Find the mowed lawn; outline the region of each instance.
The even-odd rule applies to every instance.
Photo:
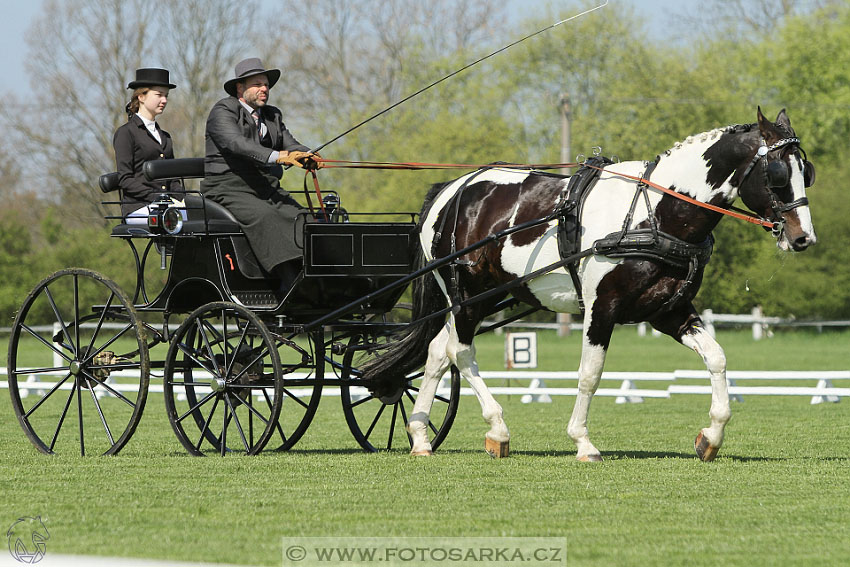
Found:
[[[574,398],[558,397],[551,404],[521,404],[518,396],[500,396],[512,434],[511,458],[494,461],[482,451],[485,427],[475,398],[464,397],[453,430],[434,458],[412,458],[403,451],[371,455],[361,452],[347,430],[337,398],[326,398],[305,438],[289,453],[264,453],[256,457],[191,458],[177,442],[166,419],[161,396],[152,393],[138,432],[118,457],[42,456],[30,445],[13,416],[5,390],[0,398],[0,470],[3,476],[0,521],[10,525],[20,516],[41,516],[50,531],[47,553],[91,554],[252,565],[281,565],[284,536],[557,536],[566,538],[569,565],[847,565],[850,549],[850,400],[812,406],[808,397],[750,397],[734,405],[725,444],[715,463],[700,463],[693,454],[693,438],[708,422],[709,395],[690,395],[617,406],[612,398],[595,398],[591,412],[591,437],[606,459],[602,464],[579,464],[565,431]],[[746,331],[720,333],[732,369],[850,369],[850,333],[779,333],[771,339],[754,343]],[[607,370],[667,370],[702,367],[699,357],[666,338],[637,337],[633,328],[617,332],[608,361]],[[579,336],[561,340],[546,332],[540,337],[541,370],[577,368]],[[502,366],[502,337],[487,335],[479,345],[484,370]]]

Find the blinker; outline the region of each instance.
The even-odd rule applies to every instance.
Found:
[[[807,188],[811,187],[815,181],[815,168],[813,164],[807,160],[804,159],[803,164],[804,186]]]
[[[788,166],[784,161],[779,160],[767,163],[766,171],[767,183],[770,188],[781,188],[787,186],[789,181],[789,173]]]
[[[789,166],[785,161],[777,160],[778,161],[769,162],[766,168],[766,176],[768,187],[775,189],[785,187],[789,182],[790,175]],[[807,160],[803,158],[803,167],[804,187],[809,188],[814,184],[815,178],[815,168],[813,164]]]

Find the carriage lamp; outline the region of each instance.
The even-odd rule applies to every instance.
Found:
[[[161,222],[162,228],[169,234],[173,235],[178,233],[182,230],[183,224],[183,218],[181,212],[177,209],[173,207],[169,207],[162,213]]]
[[[323,197],[323,206],[328,219],[331,222],[348,222],[348,212],[340,206],[340,197],[336,194],[332,193]]]
[[[148,221],[148,227],[153,232],[165,232],[171,235],[179,233],[183,227],[183,217],[180,210],[174,207],[171,197],[166,194],[162,194],[149,206]]]

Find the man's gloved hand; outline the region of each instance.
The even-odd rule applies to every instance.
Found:
[[[293,151],[289,152],[285,151],[281,151],[277,160],[276,160],[278,164],[293,166],[299,167],[299,168],[303,167],[299,160],[302,160],[311,154],[309,152],[297,151]]]
[[[302,161],[304,169],[311,171],[317,170],[323,168],[324,164],[321,157],[318,153],[309,153],[307,157]]]
[[[293,166],[310,170],[322,168],[321,157],[320,155],[309,152],[299,151],[290,151],[292,152],[281,151],[277,161],[278,164]]]

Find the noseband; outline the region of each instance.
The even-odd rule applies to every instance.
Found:
[[[806,196],[787,203],[782,203],[772,189],[783,187],[788,184],[789,174],[788,166],[784,162],[778,161],[769,162],[767,156],[770,152],[789,145],[795,145],[802,151],[799,138],[795,137],[784,138],[767,147],[764,137],[760,137],[760,144],[750,163],[741,178],[740,187],[744,182],[757,163],[761,162],[765,189],[768,195],[774,226],[772,231],[776,237],[781,233],[783,222],[782,214],[802,206],[807,206],[809,202]],[[804,174],[806,187],[810,186],[814,178],[814,168],[808,160],[804,158]]]

